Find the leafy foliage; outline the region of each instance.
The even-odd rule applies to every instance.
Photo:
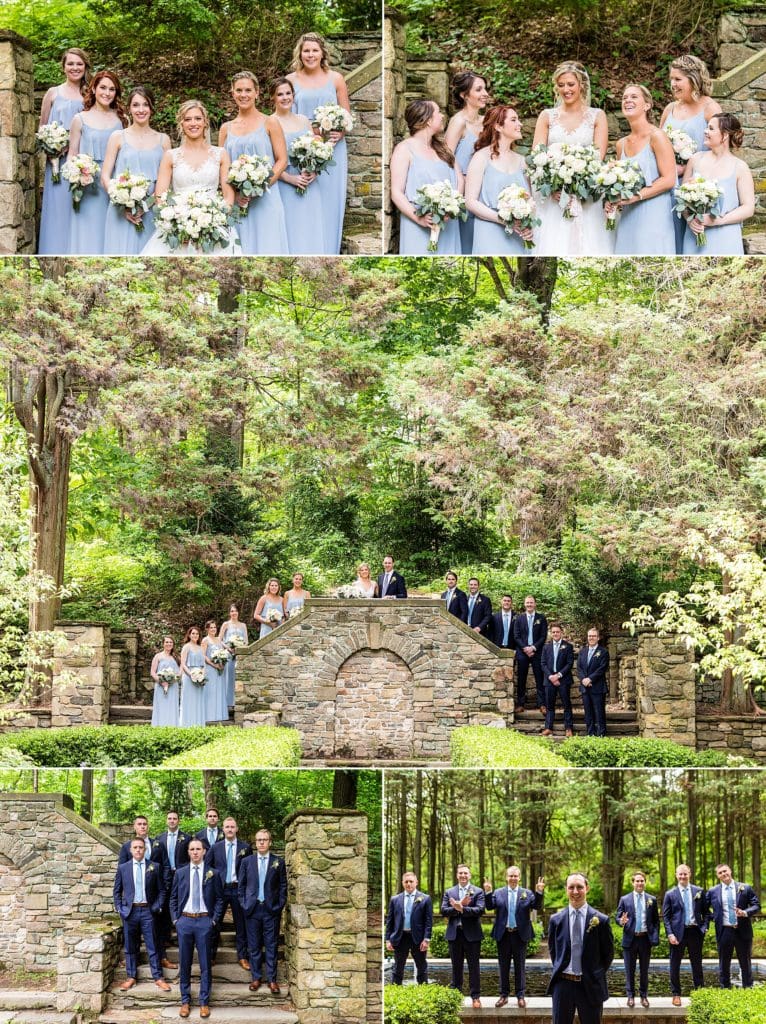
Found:
[[[460,1009],[462,1005],[462,993],[436,985],[410,986],[401,986],[387,985],[384,989],[384,1024],[460,1024]]]
[[[701,751],[666,740],[608,736],[604,737],[574,737],[564,740],[559,749],[562,757],[574,767],[613,768],[723,767],[730,763],[726,754],[714,750]],[[737,764],[742,764],[741,760],[737,758]]]
[[[512,730],[480,726],[468,726],[455,729],[450,735],[451,760],[454,767],[519,768],[564,768],[566,763],[555,751],[549,741],[528,737]]]
[[[165,760],[161,765],[166,768],[200,768],[214,766],[221,768],[241,768],[270,766],[285,767],[299,764],[301,756],[301,745],[300,734],[295,730],[281,727],[259,726],[238,731],[236,742],[227,736],[221,736],[201,746],[185,750]]]
[[[158,765],[176,753],[198,747],[215,739],[225,731],[228,736],[230,731],[221,726],[212,726],[187,728],[139,726],[132,727],[104,726],[98,728],[84,727],[22,730],[3,736],[3,747],[18,749],[36,765],[51,767]]]
[[[432,930],[432,940],[428,950],[431,958],[443,958],[448,959],[450,955],[448,943],[446,939],[446,924],[435,923]],[[495,959],[497,955],[497,945],[488,928],[484,927],[481,948],[481,957],[487,959]],[[529,942],[527,948],[527,953],[531,958],[539,953],[541,942],[541,933],[536,929],[534,936]],[[485,926],[487,922],[482,919]]]
[[[698,989],[692,992],[687,1021],[691,1024],[763,1024],[766,1020],[766,987],[760,986],[751,989]]]

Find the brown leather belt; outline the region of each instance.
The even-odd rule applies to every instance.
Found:
[[[134,902],[133,905],[135,907],[147,907],[149,903],[145,902]]]
[[[182,916],[195,919],[211,916],[207,913],[182,913],[181,917]]]
[[[559,976],[567,980],[575,982],[581,982],[582,978],[582,975],[579,975],[567,973],[563,973]]]

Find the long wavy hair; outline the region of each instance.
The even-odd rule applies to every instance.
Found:
[[[552,75],[552,81],[555,99],[555,107],[563,104],[557,85],[558,79],[565,74],[571,74],[575,76],[580,84],[581,90],[581,100],[584,107],[589,107],[591,103],[591,85],[589,75],[583,64],[578,61],[564,61],[557,66]]]
[[[701,59],[691,54],[687,54],[678,57],[670,63],[670,69],[678,71],[690,80],[692,87],[692,95],[695,100],[711,95],[712,86],[711,79],[707,66]]]
[[[122,98],[122,86],[118,77],[114,72],[107,70],[101,70],[95,74],[88,84],[88,89],[83,101],[83,107],[85,111],[92,109],[96,103],[95,91],[100,82],[105,79],[109,79],[115,86],[115,95],[110,105],[117,115],[124,128],[128,124],[128,119]]]
[[[322,58],[320,64],[321,69],[325,71],[329,71],[329,53],[326,42],[322,36],[314,32],[308,32],[302,34],[297,41],[293,51],[291,69],[295,71],[301,71],[304,67],[301,57],[301,51],[305,42],[314,42],[318,44],[322,53]]]
[[[91,59],[87,53],[82,49],[78,47],[69,47],[62,55],[60,63],[63,72],[65,70],[65,66],[67,55],[71,53],[75,55],[81,59],[85,65],[85,69],[83,77],[80,82],[80,92],[84,97],[87,93],[88,86],[90,79],[90,75],[92,71],[92,64]]]
[[[456,111],[461,109],[466,105],[465,95],[472,87],[475,80],[480,79],[484,82],[486,88],[489,90],[489,80],[484,76],[471,70],[463,70],[455,74],[451,81],[450,87],[453,106]]]
[[[176,116],[176,124],[178,132],[179,143],[183,143],[185,137],[183,131],[182,125],[184,116],[192,109],[199,109],[203,115],[205,127],[205,140],[210,144],[210,121],[208,112],[204,104],[197,100],[186,100],[178,109]]]
[[[496,157],[499,152],[499,144],[498,131],[503,125],[508,112],[515,109],[507,105],[500,104],[490,109],[484,116],[482,128],[474,147],[475,152],[489,145],[491,156]]]
[[[404,116],[411,137],[418,131],[424,128],[428,123],[438,106],[433,100],[419,99],[410,102],[405,109]],[[455,161],[454,153],[447,147],[441,134],[437,133],[431,138],[431,146],[440,158],[453,168]]]

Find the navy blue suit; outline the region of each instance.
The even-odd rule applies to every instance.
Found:
[[[705,987],[702,969],[702,948],[704,936],[708,926],[708,909],[706,893],[698,886],[690,885],[692,905],[692,922],[689,926],[685,925],[685,914],[681,892],[678,886],[667,891],[663,900],[662,915],[667,936],[672,935],[678,940],[678,944],[670,944],[670,979],[672,995],[681,995],[680,976],[680,968],[685,949],[687,950],[692,972],[693,984],[695,988]]]
[[[490,626],[489,637],[495,645],[503,649],[516,650],[516,644],[513,629],[513,623],[517,613],[513,611],[509,612],[510,617],[508,643],[503,643],[504,634],[503,611],[501,610],[493,613],[490,622]]]
[[[223,885],[220,874],[213,869],[200,864],[201,878],[201,894],[206,909],[201,917],[194,917],[185,911],[191,890],[191,873],[194,867],[191,863],[178,869],[175,874],[170,901],[171,917],[177,929],[179,953],[179,980],[182,1003],[191,1004],[191,970],[194,952],[196,946],[200,970],[200,1006],[209,1004],[211,981],[211,946],[214,931],[220,927],[223,914]]]
[[[751,960],[753,940],[751,916],[760,912],[760,904],[754,890],[750,885],[732,880],[735,892],[733,905],[746,913],[747,917],[736,917],[736,927],[730,926],[721,884],[708,890],[707,899],[710,915],[714,923],[719,956],[719,980],[722,988],[731,988],[730,972],[732,955],[736,951],[738,961],[740,965],[743,989],[753,987]]]
[[[420,949],[421,943],[432,938],[433,910],[431,896],[416,890],[412,894],[412,904],[410,918],[410,929],[406,931],[404,927],[405,923],[404,903],[406,894],[402,892],[391,898],[386,919],[385,938],[393,947],[394,955],[393,984],[401,985],[407,957],[411,952],[415,966],[418,984],[426,984],[428,979],[428,970],[426,952]]]
[[[478,999],[480,995],[480,950],[483,934],[480,919],[485,909],[485,894],[481,888],[469,883],[467,890],[470,895],[470,901],[460,913],[450,905],[450,898],[459,900],[459,886],[455,885],[445,892],[441,905],[441,915],[447,918],[446,938],[449,944],[452,972],[450,987],[462,991],[463,979],[464,959],[468,965],[470,995],[472,999]]]
[[[117,866],[113,888],[113,901],[116,910],[122,920],[127,977],[137,979],[138,959],[142,934],[145,942],[153,979],[158,980],[163,977],[155,931],[155,916],[161,912],[165,896],[163,873],[160,865],[151,861],[143,866],[144,897],[140,904],[135,903],[134,864],[132,857],[130,861]]]
[[[532,646],[536,649],[530,658],[522,648],[529,646],[528,618],[526,611],[519,611],[513,623],[518,677],[518,692],[517,705],[524,706],[526,699],[526,688],[528,672],[531,666],[536,688],[536,699],[538,708],[545,706],[545,697],[542,667],[542,650],[547,638],[548,626],[545,616],[538,612],[534,612],[532,627]]]
[[[157,932],[159,951],[161,959],[165,959],[167,946],[170,946],[172,926],[170,915],[169,903],[173,877],[177,868],[189,863],[188,844],[193,837],[179,829],[176,833],[174,856],[175,867],[171,866],[168,851],[168,832],[166,831],[157,836],[152,845],[152,853],[155,846],[161,847],[164,855],[165,879],[165,897],[162,911],[157,918]]]
[[[543,902],[543,894],[518,886],[516,890],[515,925],[511,927],[509,919],[509,894],[507,885],[485,894],[486,909],[496,911],[492,932],[492,936],[497,943],[500,987],[500,995],[508,997],[510,993],[510,968],[513,961],[515,990],[516,998],[525,997],[525,967],[528,942],[533,938],[534,932],[530,916],[531,912],[542,909]]]
[[[392,571],[386,595],[387,598],[394,597],[398,599],[403,599],[407,597],[407,591],[404,578],[396,571]],[[380,573],[377,578],[378,593],[375,596],[382,598],[383,582],[385,577],[385,573]]]
[[[259,900],[260,878],[259,857],[257,852],[243,859],[239,872],[238,897],[245,919],[252,980],[261,980],[263,960],[268,982],[277,982],[277,960],[280,918],[287,901],[287,877],[284,859],[269,852],[263,891],[263,901]]]
[[[201,829],[192,837],[199,840],[202,842],[206,852],[210,849],[211,844],[208,838],[207,831],[208,831],[206,826],[205,828]],[[221,828],[216,828],[216,837],[215,842],[216,842],[225,837]]]
[[[572,672],[574,661],[574,647],[562,637],[554,670],[554,641],[544,644],[541,661],[544,684],[546,714],[545,729],[553,730],[556,702],[559,695],[562,703],[565,729],[573,732],[573,718],[570,693],[573,680]],[[557,686],[550,682],[550,675],[560,675]]]
[[[608,917],[588,905],[585,917],[583,935],[581,980],[575,981],[562,977],[571,960],[571,941],[569,917],[569,905],[550,918],[548,934],[548,947],[552,962],[552,972],[547,994],[552,995],[553,1024],[572,1024],[576,1010],[581,1024],[598,1024],[602,1016],[604,1002],[609,998],[606,975],[614,957],[614,943]],[[594,919],[598,919],[598,924],[592,925]]]
[[[166,878],[166,851],[158,845],[156,840],[152,840],[147,836],[145,840],[145,850],[149,851],[149,860],[160,864]],[[122,864],[132,860],[131,843],[138,837],[134,836],[122,844],[118,857],[118,863]]]
[[[467,614],[465,622],[470,628],[474,629],[478,627],[481,635],[488,636],[492,614],[492,607],[491,600],[485,595],[478,592],[474,600],[473,609],[471,607],[471,594],[467,595],[466,600]]]
[[[207,851],[204,860],[205,866],[216,870],[220,873],[223,884],[223,905],[222,918],[230,905],[235,929],[237,956],[239,960],[247,959],[247,936],[244,916],[239,903],[237,891],[239,870],[244,858],[253,853],[249,843],[236,838],[234,853],[234,880],[227,884],[227,841],[224,837]],[[219,932],[213,938],[211,953],[213,961],[216,957],[218,948]]]
[[[639,964],[639,996],[648,997],[648,974],[651,952],[651,948],[659,944],[659,909],[656,896],[643,892],[644,912],[643,930],[636,933],[635,894],[632,890],[620,898],[615,915],[616,922],[623,928],[622,944],[625,973],[626,996],[635,997],[635,970],[637,960]],[[628,916],[626,923],[622,924],[621,919],[624,913]]]
[[[579,691],[583,700],[587,736],[606,736],[605,704],[607,692],[606,677],[609,665],[609,654],[607,649],[599,644],[593,650],[590,662],[588,664],[588,653],[590,649],[587,644],[578,652],[577,671],[580,682]],[[584,678],[590,678],[591,685],[586,687],[581,684]]]
[[[455,588],[449,607],[447,610],[462,622],[467,622],[468,613],[467,602],[467,597],[464,591],[460,590],[459,588]],[[441,595],[441,600],[446,603],[447,595],[448,591],[446,589]]]

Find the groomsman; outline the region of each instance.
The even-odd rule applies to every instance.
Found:
[[[122,844],[118,858],[118,864],[126,863],[132,859],[131,845],[134,838],[140,838],[144,843],[144,858],[148,864],[151,859],[155,859],[158,863],[163,863],[163,855],[161,850],[154,850],[153,842],[148,834],[148,821],[146,817],[142,815],[137,815],[134,819],[133,823],[134,831],[134,836]]]
[[[545,881],[543,877],[538,878],[534,893],[519,885],[521,874],[518,866],[509,866],[506,872],[506,885],[493,891],[490,882],[484,881],[486,909],[496,911],[492,934],[497,944],[500,988],[500,996],[495,1004],[496,1008],[506,1006],[510,995],[510,968],[513,961],[515,994],[519,1008],[526,1008],[525,989],[525,970],[527,947],[534,934],[530,913],[542,909]]]
[[[260,829],[255,836],[256,852],[249,857],[244,857],[239,872],[238,897],[245,919],[252,981],[249,985],[250,991],[258,991],[262,982],[262,964],[264,960],[270,991],[277,996],[281,993],[277,980],[277,958],[280,918],[287,900],[287,878],[284,860],[270,853],[271,833],[266,829]]]
[[[584,875],[575,873],[568,876],[566,885],[568,905],[552,916],[549,923],[548,946],[552,962],[552,972],[547,994],[552,996],[552,1024],[572,1024],[576,1009],[580,1024],[599,1024],[603,1011],[603,1003],[609,998],[606,975],[614,957],[614,943],[608,917],[587,904],[589,885]]]
[[[513,603],[510,595],[504,594],[501,600],[501,609],[492,615],[491,620],[490,638],[499,648],[515,650],[516,644],[513,634],[513,621],[517,614],[513,610]]]
[[[467,598],[467,615],[466,622],[468,626],[481,635],[487,636],[492,614],[491,600],[480,592],[480,586],[478,578],[474,577],[469,580],[469,594]]]
[[[386,555],[383,560],[383,572],[377,576],[378,592],[377,596],[380,598],[392,598],[403,599],[407,597],[407,590],[404,578],[398,573],[394,571],[394,561],[391,555]]]
[[[449,946],[452,971],[450,987],[462,991],[464,959],[468,965],[470,994],[473,1008],[480,1009],[480,953],[483,936],[480,919],[485,909],[485,896],[482,889],[470,884],[470,869],[465,865],[459,865],[456,874],[458,884],[445,891],[441,904],[441,915],[447,918],[446,938]]]
[[[708,926],[708,907],[706,893],[698,886],[691,884],[691,871],[688,865],[682,864],[677,867],[675,875],[678,885],[667,891],[663,900],[662,915],[670,946],[670,980],[673,1006],[681,1006],[680,968],[684,952],[688,952],[694,988],[704,987],[702,967],[702,949],[704,936]]]
[[[166,864],[165,883],[165,897],[162,911],[158,919],[158,941],[162,966],[169,969],[174,969],[179,965],[170,963],[165,954],[171,940],[171,924],[169,904],[173,878],[177,868],[189,862],[188,845],[191,835],[180,830],[178,813],[172,809],[166,815],[167,830],[156,837],[153,845],[162,847]]]
[[[526,700],[526,686],[528,673],[530,666],[535,680],[537,705],[542,713],[546,713],[542,666],[542,649],[547,639],[548,625],[545,616],[537,612],[535,598],[529,594],[524,600],[524,612],[516,615],[513,626],[516,649],[516,656],[518,679],[518,692],[516,714],[523,712]]]
[[[606,736],[605,706],[607,690],[606,677],[609,665],[609,654],[607,649],[599,643],[599,632],[592,627],[587,633],[587,645],[580,650],[577,661],[577,670],[580,683],[579,690],[583,701],[587,736]]]
[[[212,807],[206,811],[206,820],[207,824],[205,828],[201,829],[195,834],[194,838],[199,839],[203,844],[205,853],[217,842],[223,838],[223,832],[219,827],[219,813],[216,808]]]
[[[239,904],[238,893],[238,873],[245,858],[253,853],[250,844],[239,839],[237,821],[232,817],[226,817],[223,823],[224,838],[215,843],[207,852],[204,859],[205,867],[217,870],[220,874],[223,881],[223,903],[222,918],[225,914],[227,907],[231,906],[236,938],[236,945],[238,961],[243,970],[250,972],[250,964],[248,959],[247,938],[244,915]],[[211,960],[215,964],[220,934],[216,932],[213,937],[211,947]]]
[[[163,978],[160,956],[155,943],[155,915],[160,914],[165,894],[162,868],[158,863],[145,860],[145,840],[136,836],[130,843],[131,859],[118,865],[113,886],[113,903],[123,925],[124,946],[127,978],[119,987],[121,991],[127,991],[137,984],[138,958],[142,935],[145,943],[152,975],[158,988],[169,992],[171,987]]]
[[[573,718],[570,694],[573,681],[572,670],[574,662],[574,650],[571,644],[563,639],[563,632],[560,624],[556,623],[551,626],[551,641],[544,645],[541,660],[544,681],[546,716],[542,735],[552,735],[557,697],[561,697],[566,737],[573,736]]]
[[[748,884],[734,881],[729,865],[721,864],[716,867],[716,875],[721,883],[708,890],[707,897],[710,915],[714,921],[716,938],[719,955],[719,980],[722,988],[731,988],[730,972],[732,956],[735,951],[740,965],[742,988],[753,988],[753,979],[751,963],[753,936],[751,917],[759,912],[760,904],[753,888]]]
[[[385,935],[387,951],[394,953],[394,968],[392,974],[392,984],[402,985],[407,956],[411,953],[415,965],[417,984],[426,984],[428,980],[427,954],[432,934],[433,910],[431,897],[417,889],[418,880],[414,872],[408,871],[402,875],[403,892],[396,895],[390,900],[386,921]]]
[[[445,580],[447,589],[441,594],[441,599],[445,602],[447,611],[454,615],[462,622],[467,622],[468,614],[467,597],[464,591],[457,587],[458,577],[453,571],[448,571],[445,576]]]
[[[648,974],[652,947],[658,946],[659,940],[659,911],[656,897],[645,892],[646,878],[642,872],[635,872],[632,877],[633,891],[622,896],[619,901],[615,915],[615,920],[623,929],[622,943],[627,1001],[627,1007],[635,1007],[635,970],[637,960],[639,964],[639,992],[641,1007],[649,1008],[648,993]]]

